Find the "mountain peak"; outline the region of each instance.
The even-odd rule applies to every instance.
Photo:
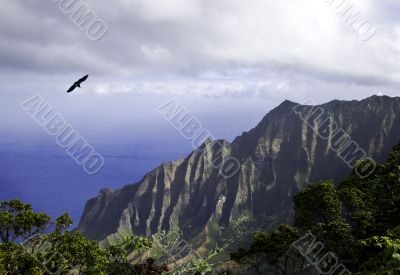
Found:
[[[293,107],[299,104],[292,101],[285,99],[287,100],[285,100],[274,109],[279,109]]]
[[[298,104],[294,102],[287,99],[286,99],[279,105],[293,105]]]

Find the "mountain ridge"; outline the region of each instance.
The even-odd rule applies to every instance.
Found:
[[[290,222],[292,210],[291,197],[307,183],[330,178],[337,182],[348,174],[351,169],[328,147],[332,137],[331,131],[327,140],[321,139],[293,110],[296,106],[302,110],[307,110],[311,105],[302,105],[286,100],[272,110],[250,131],[244,132],[230,143],[225,140],[203,142],[202,146],[185,157],[175,161],[168,161],[146,174],[138,183],[115,190],[103,189],[96,198],[90,199],[86,204],[78,229],[90,238],[101,240],[115,233],[152,235],[162,229],[179,228],[187,240],[200,239],[199,243],[207,241],[207,226],[211,223],[215,223],[224,228],[228,227],[231,221],[244,211],[248,211],[258,219],[278,216],[278,222]],[[321,107],[329,118],[330,124],[334,121],[358,143],[377,163],[385,160],[391,148],[400,139],[400,129],[395,127],[400,121],[400,98],[392,98],[385,96],[373,96],[362,100],[342,101],[336,100],[313,107]],[[224,178],[211,164],[214,159],[226,160],[229,156],[236,158],[241,164],[239,172],[230,178]],[[225,201],[220,200],[224,195]]]

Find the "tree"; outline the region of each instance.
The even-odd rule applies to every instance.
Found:
[[[310,232],[324,250],[318,251],[318,255],[330,252],[338,256],[341,264],[343,264],[354,273],[361,274],[370,274],[389,275],[400,274],[400,144],[394,147],[386,163],[382,165],[377,165],[373,173],[365,178],[360,178],[355,170],[335,188],[332,181],[322,181],[318,183],[309,184],[294,197],[295,223],[295,230],[303,235]],[[231,254],[232,258],[238,261],[243,261],[262,251],[266,257],[267,262],[274,265],[279,262],[279,257],[282,253],[284,248],[290,250],[285,242],[279,247],[280,238],[273,238],[275,231],[271,233],[263,232],[257,234],[249,249],[241,249],[237,252]],[[370,162],[372,160],[364,160],[359,163]]]
[[[256,265],[268,264],[272,266],[282,274],[288,274],[289,271],[293,272],[294,269],[302,269],[306,260],[291,246],[295,241],[299,239],[300,233],[297,228],[284,224],[282,224],[275,230],[270,233],[264,232],[257,232],[254,236],[253,242],[248,250],[241,248],[236,252],[231,254],[231,259],[241,263]]]
[[[370,258],[363,262],[359,268],[360,274],[400,274],[400,239],[396,238],[393,238],[393,236],[376,236],[360,241],[361,252]]]
[[[106,248],[101,248],[96,241],[86,239],[80,232],[67,230],[72,223],[72,221],[67,213],[60,216],[54,222],[50,222],[50,217],[43,213],[37,213],[32,210],[31,206],[18,200],[0,201],[0,274],[14,275],[25,274],[39,275],[51,273],[66,274],[71,271],[75,271],[81,274],[111,274],[163,274],[167,269],[166,265],[156,265],[153,259],[147,260],[145,264],[131,264],[128,259],[131,254],[151,247],[151,241],[148,237],[132,236]],[[50,227],[53,223],[55,227]]]
[[[328,223],[340,219],[342,215],[342,204],[332,181],[319,181],[321,182],[308,185],[295,196],[294,197],[295,225],[304,228],[308,228],[319,223]]]
[[[22,202],[18,199],[7,201],[0,201],[0,241],[3,243],[23,240],[37,234],[43,233],[43,232],[49,224],[50,217],[44,213],[37,213],[32,210],[31,206]]]

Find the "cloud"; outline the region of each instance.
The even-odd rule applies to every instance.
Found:
[[[370,0],[353,1],[355,7],[374,22],[378,29],[376,36],[364,43],[336,13],[338,12],[323,1],[291,0],[280,2],[269,0],[201,0],[164,0],[162,6],[158,0],[118,0],[108,3],[91,0],[84,1],[108,26],[107,35],[98,42],[91,41],[60,9],[56,1],[33,0],[29,1],[16,0],[0,2],[0,14],[2,21],[0,28],[0,70],[11,73],[25,72],[41,75],[62,75],[86,72],[97,74],[97,94],[112,94],[116,91],[138,90],[147,92],[151,90],[180,91],[190,94],[202,93],[206,96],[228,95],[257,96],[262,92],[254,92],[259,82],[282,83],[280,93],[290,94],[302,89],[313,89],[317,86],[335,88],[341,85],[344,90],[353,85],[370,89],[377,87],[398,87],[400,77],[400,31],[397,18],[391,10],[399,8],[397,2],[387,0],[378,2]],[[182,85],[166,83],[161,89],[157,83],[169,78],[181,80]],[[100,83],[112,78],[118,79],[120,88]],[[143,83],[141,88],[130,84],[131,79]],[[155,82],[152,88],[145,89],[146,82]],[[268,88],[277,92],[278,87]],[[192,86],[188,85],[187,81],[193,81]]]
[[[289,83],[279,82],[273,83],[269,81],[244,82],[242,81],[186,81],[175,81],[155,82],[157,81],[145,82],[144,81],[122,85],[117,83],[112,84],[106,83],[95,84],[88,88],[89,93],[93,93],[101,95],[129,94],[142,95],[162,95],[181,96],[183,95],[199,97],[220,98],[225,96],[238,98],[255,97],[262,97],[267,98],[276,93],[280,92],[287,93],[290,89]]]

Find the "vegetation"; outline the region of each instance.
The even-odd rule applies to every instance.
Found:
[[[168,232],[162,230],[152,236],[154,243],[151,254],[158,259],[171,263],[172,275],[200,274],[199,275],[212,272],[212,265],[209,263],[211,258],[221,251],[217,249],[210,250],[205,256],[199,256],[193,248],[192,245],[185,241],[182,235],[182,231],[177,228],[174,228]]]
[[[164,264],[160,266],[156,265],[154,259],[148,258],[144,264],[133,264],[128,261],[128,256],[134,253],[143,252],[151,247],[151,242],[149,238],[136,236],[132,236],[106,248],[100,248],[97,242],[87,239],[77,231],[69,231],[68,227],[73,223],[67,214],[62,215],[52,222],[49,216],[44,213],[38,213],[32,210],[31,206],[17,199],[13,200],[0,202],[0,274],[30,274],[34,275],[47,274],[66,274],[71,271],[77,274],[164,274],[169,268]]]
[[[271,271],[275,274],[299,274],[305,271],[310,275],[316,269],[339,268],[347,269],[354,274],[367,274],[389,275],[400,274],[400,144],[395,146],[386,164],[377,166],[373,174],[363,180],[354,171],[335,188],[332,181],[327,180],[307,185],[293,198],[295,214],[295,221],[293,226],[282,224],[271,232],[260,231],[255,233],[250,247],[240,248],[229,257],[240,266],[247,269],[246,274],[266,274]],[[79,231],[69,231],[72,221],[66,213],[52,222],[48,215],[36,212],[27,204],[16,199],[0,202],[0,274],[30,274],[34,275],[49,274],[133,274],[165,274],[170,268],[165,264],[158,265],[152,257],[140,262],[132,262],[132,255],[156,255],[159,260],[171,262],[172,248],[179,251],[189,258],[177,267],[172,274],[205,274],[213,270],[208,260],[221,253],[221,247],[212,250],[205,258],[197,257],[190,245],[182,240],[181,231],[174,234],[159,233],[151,238],[136,236],[129,236],[102,249],[96,241],[86,239]],[[216,243],[232,244],[243,238],[245,232],[253,227],[254,219],[245,213],[231,224],[229,230],[210,229],[217,238]],[[234,274],[233,270],[225,270],[220,274]],[[149,253],[156,248],[156,253]]]
[[[316,269],[322,258],[330,252],[336,257],[340,263],[353,273],[358,274],[400,274],[400,144],[395,147],[386,163],[377,167],[373,174],[366,178],[362,179],[354,171],[335,188],[333,181],[323,181],[311,184],[302,189],[294,198],[295,222],[294,226],[282,225],[272,232],[259,232],[254,235],[252,243],[248,249],[241,248],[236,252],[231,254],[231,259],[244,266],[258,270],[268,268],[278,274],[289,274],[306,270]],[[314,237],[314,246],[310,245],[307,252],[297,249],[296,242],[308,235]]]
[[[181,232],[160,232],[151,238],[139,236],[120,237],[118,241],[110,243],[106,248],[101,247],[98,242],[86,239],[80,232],[67,230],[73,223],[67,213],[59,217],[53,222],[47,214],[34,212],[30,206],[17,199],[13,200],[0,202],[0,274],[15,275],[25,274],[30,275],[55,274],[102,274],[119,275],[164,274],[170,271],[170,267],[166,264],[158,265],[153,257],[149,257],[141,263],[137,261],[145,253],[166,261],[170,263],[191,256],[189,260],[173,265],[172,274],[178,275],[183,274],[204,274],[213,270],[208,262],[209,258],[215,255],[218,251],[211,251],[204,259],[196,255],[189,244],[182,239]]]

